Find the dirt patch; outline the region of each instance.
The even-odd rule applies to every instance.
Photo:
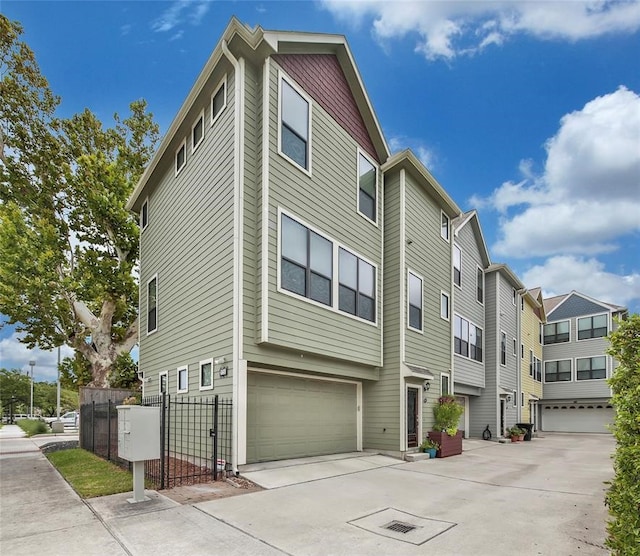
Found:
[[[263,490],[261,487],[242,477],[234,477],[236,476],[216,481],[204,482],[197,484],[186,485],[158,491],[163,495],[181,504],[194,504],[207,501],[250,493]]]

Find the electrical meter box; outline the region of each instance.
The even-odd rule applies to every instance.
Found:
[[[118,457],[133,462],[160,458],[160,408],[134,405],[117,406],[118,416]]]

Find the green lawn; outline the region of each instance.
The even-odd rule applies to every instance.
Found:
[[[35,419],[21,419],[16,421],[16,425],[23,429],[24,432],[30,437],[37,434],[41,434],[51,432],[50,427],[43,421]]]
[[[102,459],[83,449],[77,448],[48,453],[47,456],[50,461],[67,481],[82,498],[89,498],[133,491],[132,473],[123,469],[112,463]]]

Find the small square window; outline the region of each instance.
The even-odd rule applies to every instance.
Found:
[[[188,392],[188,366],[184,366],[177,369],[177,393],[184,393]]]
[[[202,390],[209,390],[213,389],[213,359],[207,359],[209,360],[200,361],[199,366],[199,382],[200,380],[199,389]]]
[[[184,140],[176,151],[175,158],[175,171],[176,177],[183,168],[186,164],[186,140]]]
[[[192,128],[192,154],[197,149],[204,139],[204,109],[197,119]]]
[[[211,125],[213,125],[220,115],[226,106],[226,74],[225,76],[214,93],[211,98]]]

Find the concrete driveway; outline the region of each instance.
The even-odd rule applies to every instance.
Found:
[[[372,455],[350,463],[338,460],[324,462],[324,478],[318,478],[318,462],[312,462],[308,474],[304,472],[305,463],[248,472],[246,476],[273,489],[238,497],[200,503],[194,507],[273,548],[293,555],[407,555],[416,554],[469,556],[490,555],[605,555],[604,541],[607,513],[603,500],[607,480],[612,476],[611,455],[616,445],[611,435],[591,435],[548,434],[531,442],[502,444],[479,441],[465,441],[465,451],[461,456],[408,463]],[[377,458],[377,465],[369,466],[365,461],[369,457]]]

